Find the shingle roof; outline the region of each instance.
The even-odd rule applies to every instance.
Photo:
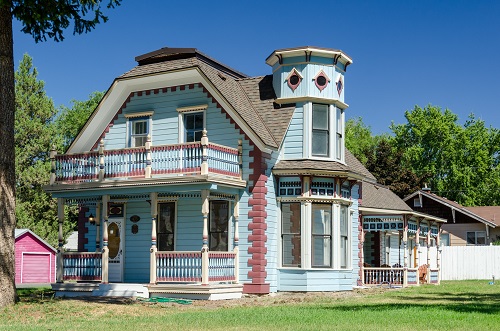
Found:
[[[494,223],[498,226],[500,225],[500,206],[477,206],[475,207],[464,207],[464,208],[477,215],[485,219]]]
[[[388,209],[394,210],[411,211],[413,210],[400,198],[387,187],[376,183],[368,182],[362,182],[362,198],[361,207],[371,208]]]
[[[140,65],[136,67],[119,77],[119,79],[129,78],[139,76],[157,74],[170,71],[197,67],[208,79],[221,94],[226,101],[232,106],[241,118],[262,140],[268,146],[277,148],[281,142],[284,132],[281,127],[271,122],[272,129],[269,128],[263,116],[265,114],[266,119],[275,112],[273,103],[274,99],[260,99],[261,95],[265,97],[270,97],[269,90],[269,82],[265,81],[265,84],[259,84],[256,78],[246,81],[244,79],[240,80],[222,71],[218,70],[196,57],[179,59]],[[281,120],[286,121],[287,126],[293,112],[287,108],[286,116],[282,116]],[[247,96],[247,91],[252,93]],[[262,93],[258,90],[262,87]],[[255,107],[259,108],[258,112]]]

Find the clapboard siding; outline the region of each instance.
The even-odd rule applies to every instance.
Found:
[[[145,201],[131,201],[126,203],[126,212],[124,228],[125,228],[124,268],[124,282],[149,282],[150,259],[151,237],[152,224],[151,219],[150,205]],[[138,226],[138,233],[132,234],[132,226],[134,223],[130,221],[131,215],[136,215],[140,217],[140,221],[136,223]]]
[[[339,291],[352,290],[352,270],[307,270],[279,269],[279,286],[278,291]]]
[[[304,108],[302,104],[296,107],[291,121],[288,129],[285,136],[283,146],[283,159],[299,159],[303,157],[303,141],[304,139],[303,134]]]

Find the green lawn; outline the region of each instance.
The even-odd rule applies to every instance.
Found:
[[[0,330],[188,330],[420,330],[500,330],[500,284],[489,285],[487,280],[479,281],[444,282],[440,286],[428,285],[406,289],[357,291],[353,293],[291,295],[282,294],[271,297],[256,297],[239,300],[212,302],[197,301],[188,306],[174,303],[147,303],[129,300],[113,301],[62,299],[51,299],[49,291],[19,292],[22,300],[14,306],[0,310]]]

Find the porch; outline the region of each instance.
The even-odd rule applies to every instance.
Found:
[[[440,284],[441,250],[439,244],[439,236],[443,220],[418,213],[408,213],[400,215],[366,215],[361,217],[363,231],[362,236],[362,247],[360,267],[360,285],[367,286],[379,286],[383,285],[404,287],[409,286],[417,286],[421,284]],[[437,247],[436,254],[432,256],[429,249],[433,246]]]

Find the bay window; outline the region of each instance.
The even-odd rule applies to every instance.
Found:
[[[316,156],[329,157],[329,143],[330,137],[329,126],[329,106],[322,104],[313,104],[312,109],[312,155]]]
[[[332,267],[332,262],[331,256],[332,252],[332,216],[331,212],[332,206],[331,204],[312,204],[312,213],[311,217],[312,231],[312,267]]]
[[[292,203],[282,203],[281,208],[281,219],[282,241],[282,254],[283,266],[292,267],[301,267],[301,204],[297,201]]]

